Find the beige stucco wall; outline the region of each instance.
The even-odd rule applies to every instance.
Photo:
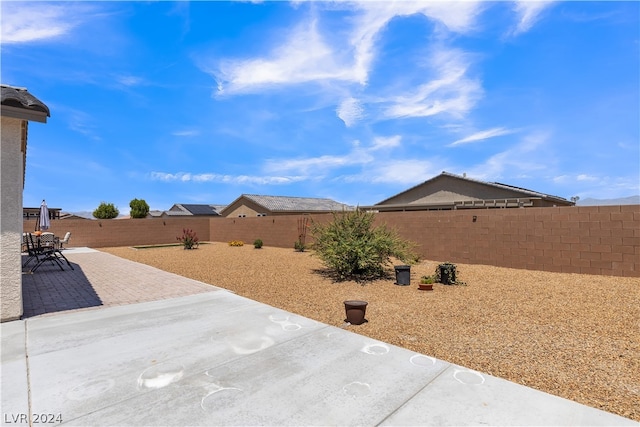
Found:
[[[256,217],[260,213],[269,213],[264,211],[264,209],[249,200],[242,198],[230,206],[230,211],[226,213],[225,217],[232,218],[238,217],[244,215],[247,217]]]
[[[21,151],[21,128],[22,120],[5,117],[1,117],[0,186],[1,190],[0,205],[0,322],[19,319],[23,313],[22,294],[21,239],[23,224],[22,218],[23,170],[23,155]]]
[[[523,197],[521,193],[514,191],[489,186],[478,183],[467,181],[445,176],[401,194],[386,201],[385,204],[417,204],[440,203],[448,203],[456,201],[471,200],[496,199],[512,198]]]

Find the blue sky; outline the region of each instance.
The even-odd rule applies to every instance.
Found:
[[[38,206],[42,199],[68,212],[92,211],[103,201],[115,204],[126,215],[132,198],[145,199],[152,209],[167,210],[175,203],[228,204],[243,193],[328,198],[354,205],[372,205],[445,171],[522,187],[567,198],[616,198],[640,194],[640,2],[204,2],[2,2],[1,83],[27,88],[52,110],[48,124],[30,124],[24,206]]]

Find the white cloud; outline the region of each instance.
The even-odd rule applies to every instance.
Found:
[[[130,87],[137,86],[145,84],[145,80],[143,78],[131,75],[121,75],[115,77],[116,82],[123,86]]]
[[[283,45],[277,47],[265,58],[223,61],[216,75],[219,91],[225,93],[237,93],[259,91],[272,85],[293,84],[330,79],[352,81],[356,80],[353,74],[343,65],[338,63],[332,48],[326,44],[319,32],[315,21],[298,26],[292,31]]]
[[[553,181],[560,184],[569,182],[573,183],[574,182],[592,182],[599,181],[599,178],[595,176],[586,174],[571,175],[563,174],[565,175],[560,175],[553,178]]]
[[[466,144],[479,141],[484,140],[495,137],[510,134],[516,131],[507,129],[501,127],[494,128],[477,132],[464,138],[457,140],[447,146],[451,147]]]
[[[474,22],[481,9],[481,2],[464,1],[466,2],[393,1],[377,2],[364,1],[348,4],[354,4],[357,10],[364,12],[356,18],[350,42],[354,50],[354,74],[358,76],[360,82],[366,82],[372,64],[375,58],[376,50],[375,44],[379,33],[394,18],[400,16],[410,16],[416,14],[421,14],[428,18],[440,22],[451,31],[463,33],[471,30],[474,26]]]
[[[269,160],[265,166],[267,171],[295,171],[301,173],[312,170],[316,173],[321,170],[332,169],[339,167],[364,163],[368,160],[352,153],[342,156],[325,155],[317,157],[285,160],[287,159]]]
[[[390,137],[375,137],[370,151],[375,151],[381,149],[398,147],[401,143],[402,136],[397,135]]]
[[[227,175],[210,173],[194,174],[186,172],[171,173],[159,172],[153,171],[150,175],[151,180],[167,182],[186,182],[207,183],[244,184],[275,185],[273,184],[288,184],[306,179],[305,177],[295,176],[261,176],[239,175]]]
[[[378,151],[399,146],[401,142],[401,136],[398,135],[390,137],[375,137],[371,145],[363,147],[359,141],[354,141],[351,151],[343,155],[326,155],[315,157],[291,159],[273,159],[268,161],[265,165],[266,172],[271,173],[275,172],[305,174],[309,176],[318,176],[330,170],[375,163],[378,159],[374,156]]]
[[[187,129],[183,130],[171,132],[173,136],[184,137],[189,137],[196,136],[200,135],[200,131],[196,130]]]
[[[370,181],[376,183],[395,183],[409,185],[414,185],[424,181],[437,173],[432,163],[426,160],[416,159],[408,160],[392,160],[380,165],[369,173]]]
[[[214,75],[218,83],[218,92],[227,94],[255,92],[277,85],[286,85],[329,80],[366,85],[372,64],[376,55],[376,42],[380,32],[396,16],[408,16],[418,13],[443,24],[451,32],[466,32],[473,29],[476,16],[480,13],[483,3],[466,1],[453,3],[416,1],[392,1],[388,2],[346,2],[328,3],[326,7],[351,11],[355,14],[349,22],[353,25],[347,29],[349,36],[345,38],[329,34],[323,35],[318,28],[318,21],[313,19],[299,25],[286,35],[282,44],[273,48],[268,54],[256,58],[223,60],[220,64],[204,66],[205,71]]]
[[[52,39],[65,35],[80,23],[80,13],[87,10],[83,5],[80,10],[76,4],[72,6],[37,2],[9,2],[2,3],[2,11],[1,40],[2,44],[9,44],[26,43]]]
[[[537,132],[525,136],[519,143],[508,149],[492,156],[484,162],[472,168],[469,174],[481,180],[488,180],[502,177],[505,172],[511,175],[526,173],[532,171],[548,170],[553,166],[554,162],[553,157],[546,150],[550,134],[543,132]]]
[[[597,181],[598,179],[597,177],[585,174],[580,174],[576,176],[577,181]]]
[[[347,127],[351,127],[359,120],[364,116],[363,108],[360,102],[356,98],[349,97],[342,101],[336,110],[338,117],[344,122]]]
[[[514,9],[518,17],[518,21],[516,26],[510,34],[515,35],[526,32],[531,29],[538,19],[543,10],[549,7],[555,1],[541,1],[519,0],[515,2]]]
[[[480,82],[467,76],[467,71],[469,67],[469,63],[464,52],[457,50],[438,49],[431,55],[430,62],[435,74],[435,78],[428,82],[410,90],[405,94],[392,97],[381,102],[391,104],[384,108],[383,115],[388,118],[426,117],[441,114],[447,114],[457,117],[462,117],[472,108],[483,93]]]

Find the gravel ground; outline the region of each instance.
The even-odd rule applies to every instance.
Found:
[[[640,279],[576,274],[568,274],[501,268],[490,266],[458,264],[458,276],[467,286],[448,286],[435,283],[433,291],[419,291],[417,285],[421,275],[432,275],[439,261],[423,261],[411,267],[411,286],[397,286],[391,265],[388,278],[363,285],[355,282],[333,282],[319,259],[310,252],[299,253],[291,249],[267,247],[257,250],[251,245],[231,247],[224,243],[210,243],[190,252],[178,247],[145,249],[105,248],[101,250],[236,292],[240,295],[335,326],[345,327],[354,332],[518,383],[632,419],[640,422]],[[344,324],[345,314],[343,301],[352,299],[367,300],[366,323],[358,326]]]

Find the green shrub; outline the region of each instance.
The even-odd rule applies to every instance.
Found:
[[[342,213],[334,213],[332,221],[326,224],[314,223],[312,229],[314,240],[312,247],[328,268],[334,271],[340,280],[351,278],[358,280],[368,280],[383,277],[385,267],[391,263],[392,256],[408,264],[414,264],[417,258],[413,251],[414,244],[399,237],[396,232],[388,229],[384,225],[373,228],[374,213],[356,210]]]
[[[298,252],[304,252],[305,248],[305,246],[302,240],[297,240],[299,241],[294,242],[294,249]]]
[[[118,217],[120,211],[115,207],[113,203],[101,202],[99,206],[93,212],[93,216],[98,219],[112,219]]]
[[[256,239],[254,242],[254,248],[258,249],[262,248],[263,245],[263,241],[260,239]]]
[[[130,214],[131,218],[145,218],[149,213],[150,208],[146,201],[142,199],[132,199],[129,205],[131,209]]]
[[[199,243],[198,238],[193,230],[189,229],[183,229],[183,235],[177,237],[177,240],[181,242],[185,250],[186,249],[193,249],[198,247]]]
[[[425,284],[432,284],[436,281],[433,276],[429,276],[425,275],[426,276],[422,276],[420,280],[420,283]]]

